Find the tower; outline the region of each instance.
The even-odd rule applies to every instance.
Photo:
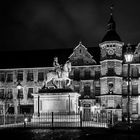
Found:
[[[102,40],[102,41],[99,45],[101,53],[100,63],[101,67],[101,75],[100,79],[101,91],[100,100],[101,98],[101,104],[105,109],[106,107],[107,111],[112,112],[119,114],[121,114],[122,96],[122,48],[124,44],[121,40],[120,36],[117,34],[116,29],[116,24],[113,17],[113,6],[111,6],[110,9],[110,18],[107,25],[107,31],[105,35]]]

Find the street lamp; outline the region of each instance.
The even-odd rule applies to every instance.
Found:
[[[128,124],[128,127],[130,127],[130,63],[132,62],[133,58],[133,52],[132,52],[130,44],[128,44],[126,53],[124,54],[125,60],[128,65],[128,73],[127,71],[128,77],[128,88],[127,89],[128,93],[128,97],[127,95],[128,99],[127,105],[128,103],[127,108],[128,106],[127,111],[128,114],[127,115],[128,119],[127,117]]]
[[[69,100],[69,116],[70,114],[70,109],[71,111],[70,106],[70,92],[68,96]]]
[[[38,94],[38,118],[40,115],[40,96]]]
[[[18,112],[20,115],[20,91],[22,87],[22,84],[21,86],[20,82],[18,82],[17,86],[18,92],[18,96],[17,94],[18,100]]]

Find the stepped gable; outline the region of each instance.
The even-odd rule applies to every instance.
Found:
[[[93,58],[93,56],[89,53],[87,49],[82,43],[83,42],[79,42],[78,46],[75,47],[72,54],[69,56],[69,60],[70,60],[73,66],[92,65],[96,64],[96,62]]]

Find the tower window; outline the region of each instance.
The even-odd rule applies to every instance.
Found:
[[[113,92],[113,88],[114,86],[112,82],[109,82],[108,86],[109,92],[109,94],[112,94]]]

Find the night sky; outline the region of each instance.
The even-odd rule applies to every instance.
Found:
[[[65,48],[75,48],[81,40],[86,47],[98,47],[98,45],[101,41],[106,32],[106,26],[109,19],[110,7],[113,1],[114,6],[114,10],[113,15],[116,22],[117,27],[117,31],[120,36],[122,40],[125,44],[129,43],[136,44],[140,42],[140,1],[138,0],[83,0],[37,0],[18,0],[16,1],[12,0],[4,1],[4,3],[1,3],[2,11],[1,24],[1,33],[2,35],[0,43],[0,50],[41,50]]]

